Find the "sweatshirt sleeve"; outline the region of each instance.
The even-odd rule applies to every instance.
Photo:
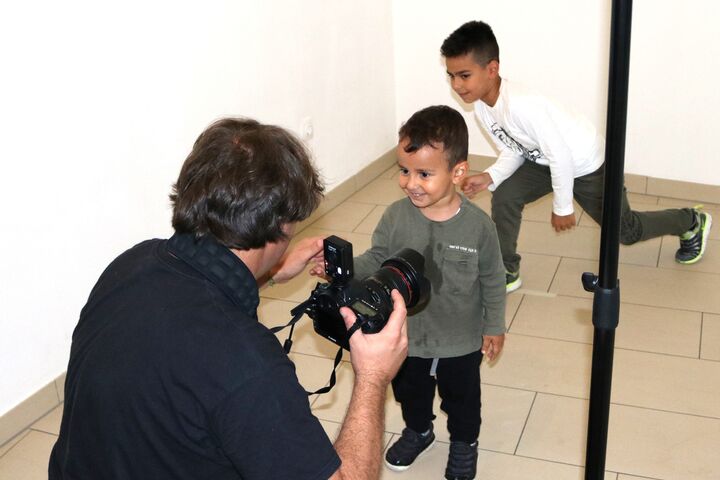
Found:
[[[490,130],[486,120],[475,109],[475,115],[477,120],[483,127],[495,145],[496,149],[500,152],[496,162],[485,170],[492,178],[493,182],[488,189],[493,192],[502,182],[508,178],[523,164],[524,160],[522,156],[515,153],[500,141]]]
[[[483,223],[486,227],[480,236],[479,249],[479,275],[481,286],[482,303],[485,311],[483,330],[482,335],[503,335],[506,330],[505,320],[506,300],[505,270],[503,262],[496,230],[494,223],[487,217]]]
[[[574,214],[573,193],[575,172],[573,159],[571,150],[563,138],[562,133],[547,106],[540,101],[528,103],[522,116],[518,116],[517,120],[529,135],[536,139],[543,155],[549,163],[553,193],[553,213],[562,216]]]
[[[391,215],[390,208],[388,208],[383,215],[372,235],[372,247],[354,259],[354,278],[358,279],[362,279],[370,275],[379,269],[383,261],[387,259],[389,255],[389,249],[390,225],[392,224],[390,219]]]
[[[501,149],[500,154],[495,163],[484,171],[489,174],[493,181],[493,183],[487,188],[491,191],[494,191],[502,182],[508,178],[522,165],[524,161],[523,157],[514,153],[506,147]]]

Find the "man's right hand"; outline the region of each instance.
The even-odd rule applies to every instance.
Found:
[[[469,176],[463,181],[462,188],[463,193],[469,198],[473,198],[478,193],[487,189],[493,182],[493,180],[489,173],[485,172],[480,174]]]
[[[372,334],[365,334],[359,329],[349,338],[351,361],[357,380],[361,379],[376,383],[384,388],[394,377],[407,356],[408,341],[407,334],[406,306],[403,297],[396,289],[391,292],[393,303],[393,310],[384,328],[379,332]],[[356,320],[354,313],[348,307],[342,307],[340,312],[348,329],[353,325]]]

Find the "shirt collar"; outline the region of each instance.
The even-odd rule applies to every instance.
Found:
[[[207,235],[197,238],[191,234],[175,233],[167,242],[168,251],[189,265],[216,286],[236,305],[252,318],[257,319],[257,309],[259,305],[259,295],[256,279],[246,265],[228,248],[221,244],[211,235]]]

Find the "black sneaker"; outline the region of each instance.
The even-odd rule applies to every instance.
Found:
[[[475,479],[478,456],[478,441],[471,444],[464,442],[451,442],[450,447],[447,466],[445,473],[445,478],[449,480],[471,480]]]
[[[518,289],[522,286],[522,279],[520,278],[519,271],[514,273],[508,272],[506,270],[506,293],[510,293]]]
[[[385,457],[386,466],[393,471],[406,471],[418,457],[424,452],[428,450],[435,443],[435,436],[432,427],[423,434],[418,433],[408,428],[403,429],[401,438],[394,443],[387,451]]]
[[[693,208],[694,216],[694,222],[692,228],[680,236],[680,247],[676,252],[675,259],[678,263],[685,264],[691,264],[695,263],[701,259],[705,251],[707,245],[707,241],[712,223],[712,218],[710,214],[700,210],[701,206],[697,206]]]

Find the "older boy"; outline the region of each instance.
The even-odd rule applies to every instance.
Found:
[[[468,480],[475,477],[480,423],[480,363],[484,354],[492,361],[501,352],[504,342],[505,282],[504,269],[494,225],[485,213],[456,191],[467,170],[468,132],[464,119],[458,112],[448,106],[431,106],[416,113],[400,128],[397,152],[400,186],[408,197],[389,206],[374,232],[370,249],[355,259],[356,278],[362,278],[377,270],[384,260],[402,248],[409,247],[423,253],[425,260],[425,273],[432,286],[431,300],[419,311],[413,311],[408,322],[409,356],[392,383],[395,397],[400,404],[405,425],[401,438],[386,451],[386,466],[395,471],[404,471],[434,443],[432,406],[436,385],[442,399],[441,408],[448,416],[447,424],[451,441],[445,479]]]
[[[511,292],[522,286],[519,271],[521,257],[516,251],[522,211],[525,205],[553,191],[552,227],[558,232],[574,228],[576,221],[573,205],[573,197],[596,222],[601,223],[604,167],[604,140],[587,120],[571,114],[542,96],[526,91],[522,86],[499,77],[499,49],[491,27],[482,22],[472,21],[461,26],[446,39],[441,48],[453,90],[467,103],[473,103],[476,117],[494,140],[500,151],[497,161],[483,173],[467,177],[462,190],[470,197],[485,189],[493,190],[492,217],[496,224],[506,271],[507,292]],[[680,246],[675,256],[677,262],[685,264],[696,263],[703,256],[712,222],[711,216],[698,208],[671,209],[654,212],[638,212],[631,210],[624,190],[622,200],[621,243],[627,245],[664,235],[680,236]]]

